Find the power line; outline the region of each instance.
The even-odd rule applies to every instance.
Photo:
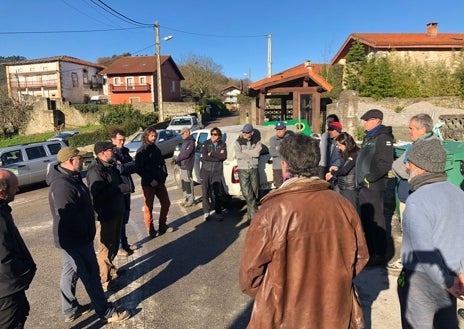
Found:
[[[93,3],[108,13],[128,23],[133,24],[140,26],[151,26],[154,24],[148,24],[139,22],[132,19],[122,14],[100,0],[96,0],[98,1],[98,3],[93,0],[89,0]]]
[[[138,26],[140,27],[122,28],[104,29],[82,30],[71,30],[49,31],[16,31],[4,32],[0,32],[1,35],[6,35],[25,34],[54,34],[75,33],[81,33],[102,32],[107,32],[116,31],[127,30],[146,29],[150,27],[148,27]]]

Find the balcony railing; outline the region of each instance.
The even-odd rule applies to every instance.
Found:
[[[111,92],[115,93],[122,92],[150,92],[151,90],[151,86],[150,84],[138,85],[116,85],[110,84],[110,88]]]
[[[29,89],[52,88],[57,88],[57,80],[46,80],[44,81],[20,81],[18,84],[18,81],[12,81],[11,80],[10,85],[12,89],[18,89],[22,90]]]

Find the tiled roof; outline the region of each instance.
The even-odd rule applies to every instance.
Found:
[[[121,74],[144,73],[152,73],[156,72],[157,68],[157,61],[156,56],[126,56],[118,59],[108,66],[107,68],[100,72],[100,74],[105,74],[109,75],[116,74]],[[168,60],[171,57],[162,55],[160,57],[162,64]]]
[[[279,83],[300,78],[307,76],[310,78],[320,86],[326,91],[329,91],[333,88],[320,74],[323,68],[326,64],[312,64],[308,68],[305,63],[299,65],[284,71],[275,74],[268,78],[263,79],[250,84],[250,88],[256,90],[278,84]]]
[[[353,42],[357,40],[363,44],[373,49],[380,50],[417,50],[421,49],[428,50],[460,50],[464,48],[464,33],[438,33],[435,35],[430,35],[426,33],[351,33],[332,60],[332,64],[338,63],[341,59],[345,58]]]
[[[10,66],[19,65],[31,64],[42,63],[46,63],[60,61],[68,62],[82,65],[94,67],[103,69],[105,66],[83,60],[76,58],[68,56],[62,55],[63,56],[58,56],[36,59],[28,60],[13,62],[4,63],[2,64]]]

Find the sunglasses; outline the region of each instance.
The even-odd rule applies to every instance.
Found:
[[[211,133],[211,136],[218,136],[218,134],[216,133]]]

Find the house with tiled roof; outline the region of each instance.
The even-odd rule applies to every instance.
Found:
[[[6,68],[7,84],[9,96],[16,99],[22,99],[29,96],[38,97],[44,97],[53,101],[57,99],[74,103],[88,103],[91,97],[102,93],[102,80],[99,72],[105,67],[100,65],[73,57],[64,56],[59,56],[5,63],[3,64]]]
[[[408,58],[418,64],[428,64],[440,62],[452,67],[457,57],[456,55],[464,48],[464,33],[438,33],[438,23],[428,23],[424,33],[351,33],[333,58],[330,64],[345,64],[346,57],[354,42],[358,41],[365,47],[367,56],[376,54],[381,55],[391,56],[404,59]]]
[[[157,103],[157,60],[156,56],[128,56],[117,59],[105,69],[100,72],[105,81],[104,89],[109,98],[109,104]],[[181,90],[180,83],[184,78],[171,56],[160,55],[160,59],[163,102],[172,102],[181,101]]]
[[[227,109],[233,111],[235,111],[239,109],[238,96],[241,92],[240,88],[232,85],[225,88],[221,91],[221,94],[224,98],[223,99],[224,104],[225,104]]]
[[[323,78],[321,74],[323,70],[324,64],[314,64],[309,61],[299,65],[275,74],[267,78],[251,83],[249,87],[249,96],[256,97],[256,108],[252,104],[251,114],[248,115],[253,123],[261,124],[265,121],[299,119],[303,119],[307,120],[313,132],[320,133],[321,109],[321,103],[323,107],[325,102],[321,102],[321,93],[332,90],[333,87]],[[277,103],[277,106],[271,106],[271,103]]]

